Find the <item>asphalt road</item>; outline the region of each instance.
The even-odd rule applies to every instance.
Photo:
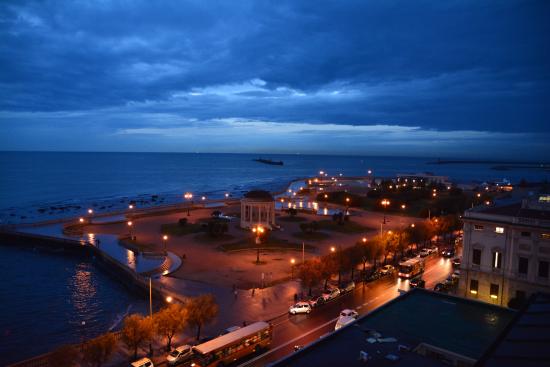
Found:
[[[341,296],[326,304],[315,309],[308,315],[286,315],[274,320],[273,339],[270,350],[258,356],[250,358],[239,366],[264,366],[281,358],[293,352],[295,345],[305,345],[334,330],[335,323],[341,310],[348,308],[354,309],[362,316],[398,296],[400,291],[409,291],[409,281],[390,276],[370,283],[359,284],[354,291]],[[423,275],[427,289],[432,289],[438,283],[447,278],[452,271],[451,259],[445,259],[436,255],[432,255],[426,259],[426,269]]]

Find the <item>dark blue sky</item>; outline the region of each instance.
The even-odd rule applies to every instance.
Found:
[[[279,1],[4,1],[0,3],[0,150],[190,151],[211,152],[264,152],[525,158],[550,158],[550,1]]]

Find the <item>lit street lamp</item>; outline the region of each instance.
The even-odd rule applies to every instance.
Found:
[[[291,265],[291,279],[293,279],[294,278],[294,274],[295,260],[293,257],[290,261]]]
[[[259,225],[256,225],[258,226],[252,228],[252,231],[255,235],[256,233],[255,241],[257,248],[257,256],[256,263],[259,264],[260,262],[260,251],[261,237],[264,232],[265,231],[263,227]]]
[[[133,240],[132,229],[133,223],[132,221],[128,221],[127,223],[129,230],[130,239]]]
[[[173,300],[174,299],[170,296],[168,296],[167,295],[166,300],[167,303],[171,303]]]
[[[168,237],[167,235],[163,235],[162,240],[163,238],[164,248],[164,252],[167,253],[167,243]]]
[[[386,212],[387,206],[391,205],[390,204],[390,201],[386,199],[384,199],[381,201],[381,205],[384,207],[384,211],[383,224],[386,224]]]
[[[190,208],[192,205],[192,200],[193,196],[192,193],[188,192],[184,194],[184,198],[189,201],[191,201],[191,205],[188,206],[188,210],[187,215],[190,216]]]

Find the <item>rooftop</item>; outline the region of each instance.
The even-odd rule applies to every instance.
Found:
[[[247,192],[244,196],[245,198],[254,200],[267,201],[274,201],[273,197],[269,192],[262,190],[254,190]]]
[[[523,218],[546,221],[550,220],[550,201],[540,199],[545,199],[549,196],[544,195],[537,198],[524,199],[520,202],[513,203],[509,204],[485,206],[479,206],[471,209],[466,212],[466,217],[479,217],[475,214],[488,215],[495,215],[513,218]]]
[[[278,362],[275,366],[343,365],[347,366],[364,365],[358,360],[361,350],[369,354],[368,366],[442,366],[441,360],[427,357],[411,351],[422,343],[474,360],[479,359],[514,317],[515,312],[507,309],[484,303],[419,289],[414,289],[361,318],[354,324],[331,334],[296,353]],[[376,333],[381,334],[381,339],[367,341]],[[397,362],[387,359],[388,354],[398,357]],[[399,345],[406,346],[410,351],[400,351]]]
[[[542,294],[538,293],[532,297],[527,307],[518,313],[517,316],[493,346],[480,361],[479,365],[486,367],[510,367],[514,366],[531,367],[546,366],[550,365],[550,326],[550,294]]]

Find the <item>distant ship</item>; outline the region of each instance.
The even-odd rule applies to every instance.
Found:
[[[274,165],[278,165],[282,166],[284,164],[283,161],[274,161],[270,159],[267,159],[260,158],[256,159],[253,159],[254,161],[266,164]]]

